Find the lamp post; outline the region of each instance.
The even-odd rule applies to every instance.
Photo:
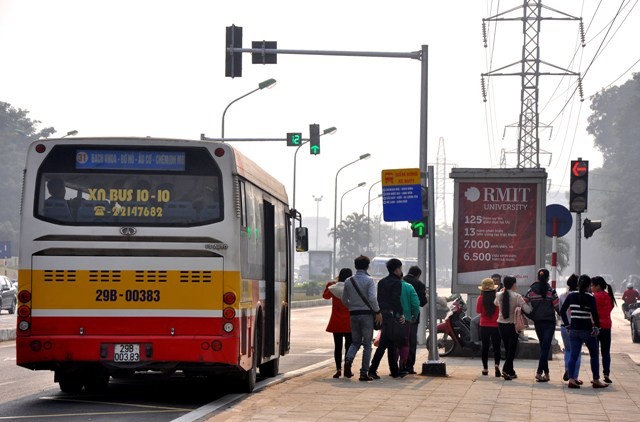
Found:
[[[277,81],[271,78],[260,83],[257,88],[239,97],[229,103],[224,110],[222,116],[221,138],[225,138],[225,116],[227,111],[230,106],[241,99],[246,97],[251,94],[257,91],[265,88],[269,88],[275,85]]]
[[[72,130],[68,132],[67,131],[66,135],[62,136],[61,139],[66,137],[69,136],[74,136],[78,134],[78,131],[76,130]]]
[[[316,213],[316,244],[315,249],[318,250],[319,229],[319,204],[320,202],[323,198],[323,196],[316,197],[315,195],[312,195],[316,203],[317,212]]]
[[[337,207],[337,188],[338,176],[341,171],[345,168],[351,165],[356,163],[361,160],[370,158],[371,155],[369,153],[365,153],[355,160],[345,165],[339,169],[336,173],[335,179],[334,200],[334,216],[333,239],[333,248],[332,271],[332,275],[335,276],[336,262],[336,246],[337,242],[336,231]]]
[[[364,209],[366,205],[368,209],[367,212],[367,218],[369,218],[369,212],[370,208],[369,204],[376,199],[382,197],[382,194],[378,194],[377,197],[372,198],[367,201],[367,202],[363,204],[361,214],[364,214]]]
[[[371,189],[377,184],[382,182],[380,181],[382,180],[378,180],[371,185],[369,189],[368,195],[367,212],[367,223],[368,221],[367,228],[367,248],[370,249],[371,242],[370,225],[371,225],[369,220],[370,216]],[[380,193],[379,197],[382,195]]]
[[[343,199],[346,194],[358,188],[366,185],[366,182],[361,182],[356,186],[348,190],[341,196],[340,207],[340,220],[342,223],[343,215]]]
[[[296,250],[295,239],[295,223],[297,214],[296,205],[296,180],[297,158],[297,154],[301,146],[309,142],[309,139],[300,143],[296,150],[294,154],[293,179],[293,186],[292,201],[291,216],[292,214],[291,223],[291,256],[290,254],[291,262],[291,267],[294,268],[295,266],[295,254]],[[319,135],[322,136],[328,134],[333,134],[337,132],[336,127],[331,127],[325,130]]]

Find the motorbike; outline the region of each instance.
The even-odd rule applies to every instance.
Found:
[[[467,307],[462,297],[458,296],[449,305],[449,310],[443,322],[437,325],[437,345],[439,356],[449,356],[457,347],[464,348],[468,348],[475,352],[479,350],[479,345],[471,340],[470,324],[471,320],[466,314]],[[426,342],[427,349],[429,350],[431,346],[431,334],[428,335]]]
[[[640,303],[635,303],[624,306],[622,307],[625,308],[624,313],[624,315],[625,319],[631,321],[631,317],[633,313],[636,309],[640,308]]]

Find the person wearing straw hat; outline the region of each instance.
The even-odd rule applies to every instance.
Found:
[[[476,311],[480,316],[480,335],[482,346],[482,350],[481,355],[483,368],[482,375],[487,376],[489,372],[488,369],[488,364],[489,346],[493,347],[494,367],[495,377],[501,377],[500,362],[501,358],[500,349],[500,344],[501,340],[498,328],[498,322],[499,308],[495,305],[496,291],[497,287],[492,278],[486,278],[482,280],[482,284],[478,287],[482,294],[477,298]]]

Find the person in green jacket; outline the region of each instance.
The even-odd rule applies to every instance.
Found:
[[[406,365],[410,350],[410,344],[409,339],[411,323],[418,320],[420,316],[420,304],[418,296],[414,287],[406,281],[402,280],[402,284],[400,301],[402,306],[405,321],[403,325],[405,336],[404,334],[405,342],[397,342],[399,361],[399,373],[402,375],[409,373]]]

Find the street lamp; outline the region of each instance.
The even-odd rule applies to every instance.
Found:
[[[233,104],[241,99],[246,97],[251,94],[257,91],[265,88],[269,88],[275,85],[277,81],[271,78],[260,83],[257,88],[239,97],[229,103],[224,110],[222,117],[221,138],[225,138],[225,116],[228,108]]]
[[[358,188],[366,185],[366,182],[361,182],[356,186],[348,190],[341,196],[340,207],[340,220],[342,223],[343,215],[343,211],[342,213],[343,208],[342,203],[343,205],[343,199],[346,194]]]
[[[68,132],[67,131],[66,135],[62,136],[61,139],[66,137],[69,136],[74,136],[78,134],[78,131],[77,130],[73,130]]]
[[[297,214],[296,205],[296,176],[297,154],[301,146],[309,142],[309,140],[301,142],[297,148],[294,154],[293,180],[292,206],[290,211],[292,216],[291,221],[291,242],[292,242],[290,259],[291,257],[291,267],[294,268],[295,266],[295,223]],[[324,130],[320,136],[328,134],[333,134],[337,132],[337,130],[334,126]],[[317,245],[317,239],[316,242]]]
[[[317,209],[316,216],[316,245],[315,249],[318,250],[319,229],[319,204],[320,202],[323,198],[323,196],[316,197],[315,195],[312,195],[314,199],[316,202]]]
[[[370,225],[370,214],[371,190],[376,184],[381,183],[381,180],[378,180],[371,185],[369,189],[368,195],[367,220],[368,223],[367,228],[367,248],[370,249],[371,242]]]
[[[375,199],[383,197],[382,196],[382,194],[378,194],[377,197],[372,198],[367,201],[367,202],[363,204],[361,214],[364,214],[364,209],[366,205],[368,209],[367,214],[367,218],[369,218],[369,211],[370,207],[369,206],[370,202],[374,201]]]
[[[336,245],[337,241],[336,232],[337,208],[337,188],[338,176],[341,171],[345,168],[351,165],[356,163],[361,160],[370,158],[371,155],[369,153],[365,153],[355,160],[345,165],[338,170],[335,177],[334,202],[334,216],[333,239],[333,248],[332,271],[332,275],[335,275],[336,263]]]

